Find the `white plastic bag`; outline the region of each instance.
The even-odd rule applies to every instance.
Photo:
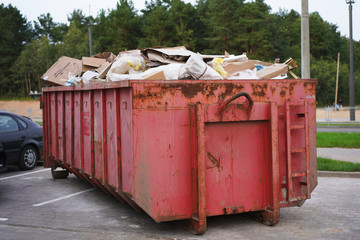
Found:
[[[121,74],[125,74],[140,73],[146,70],[145,64],[143,59],[141,58],[129,55],[126,55],[119,57],[112,65],[108,73],[108,74],[112,73]]]
[[[89,80],[97,77],[98,75],[99,77],[99,73],[92,71],[86,71],[82,76],[82,77],[84,84],[89,84]]]
[[[211,67],[207,65],[199,55],[191,55],[191,57],[187,60],[186,65],[186,69],[189,74],[195,79],[206,80],[219,80],[223,79],[223,77]]]
[[[230,77],[226,78],[230,80],[241,79],[259,79],[259,78],[256,74],[256,68],[252,69],[248,69],[241,71],[233,73]]]

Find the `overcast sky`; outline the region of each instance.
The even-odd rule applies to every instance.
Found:
[[[0,0],[0,3],[7,5],[10,3],[18,8],[23,15],[30,21],[37,20],[37,17],[44,13],[50,13],[55,22],[60,22],[67,23],[67,15],[75,9],[81,9],[87,16],[90,12],[95,18],[100,9],[114,9],[116,5],[117,0],[34,0]],[[341,35],[349,36],[349,15],[348,6],[344,0],[309,0],[309,12],[319,12],[323,19],[329,22],[337,25]],[[300,13],[301,13],[301,0],[265,0],[266,3],[271,6],[273,12],[277,12],[280,8],[289,10],[293,9]],[[357,1],[353,6],[353,36],[355,40],[360,40],[360,1]],[[134,5],[137,10],[145,9],[145,0],[134,0]],[[185,2],[195,3],[195,0],[185,0]]]

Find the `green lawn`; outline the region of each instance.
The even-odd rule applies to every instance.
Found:
[[[317,147],[323,147],[332,148],[336,147],[343,148],[360,148],[360,133],[343,133],[317,132]],[[318,170],[323,171],[335,171],[356,172],[360,172],[360,163],[356,163],[340,161],[317,157],[318,166]]]
[[[330,159],[322,158],[318,157],[317,159],[318,165],[318,170],[323,171],[336,171],[355,172],[360,172],[360,163],[356,163],[339,161],[334,160]]]
[[[317,147],[330,148],[338,147],[341,148],[360,148],[360,133],[342,133],[318,132],[317,135]]]

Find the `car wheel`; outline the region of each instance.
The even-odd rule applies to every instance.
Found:
[[[25,170],[29,170],[34,168],[36,164],[38,159],[38,155],[37,151],[34,147],[29,145],[30,146],[26,146],[22,151],[18,165],[20,169]]]

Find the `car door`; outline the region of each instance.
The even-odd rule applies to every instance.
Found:
[[[12,116],[4,114],[0,114],[0,143],[2,150],[5,154],[8,163],[16,163],[19,158],[21,148],[23,144],[26,139],[26,132],[24,128],[20,126],[16,120]]]

